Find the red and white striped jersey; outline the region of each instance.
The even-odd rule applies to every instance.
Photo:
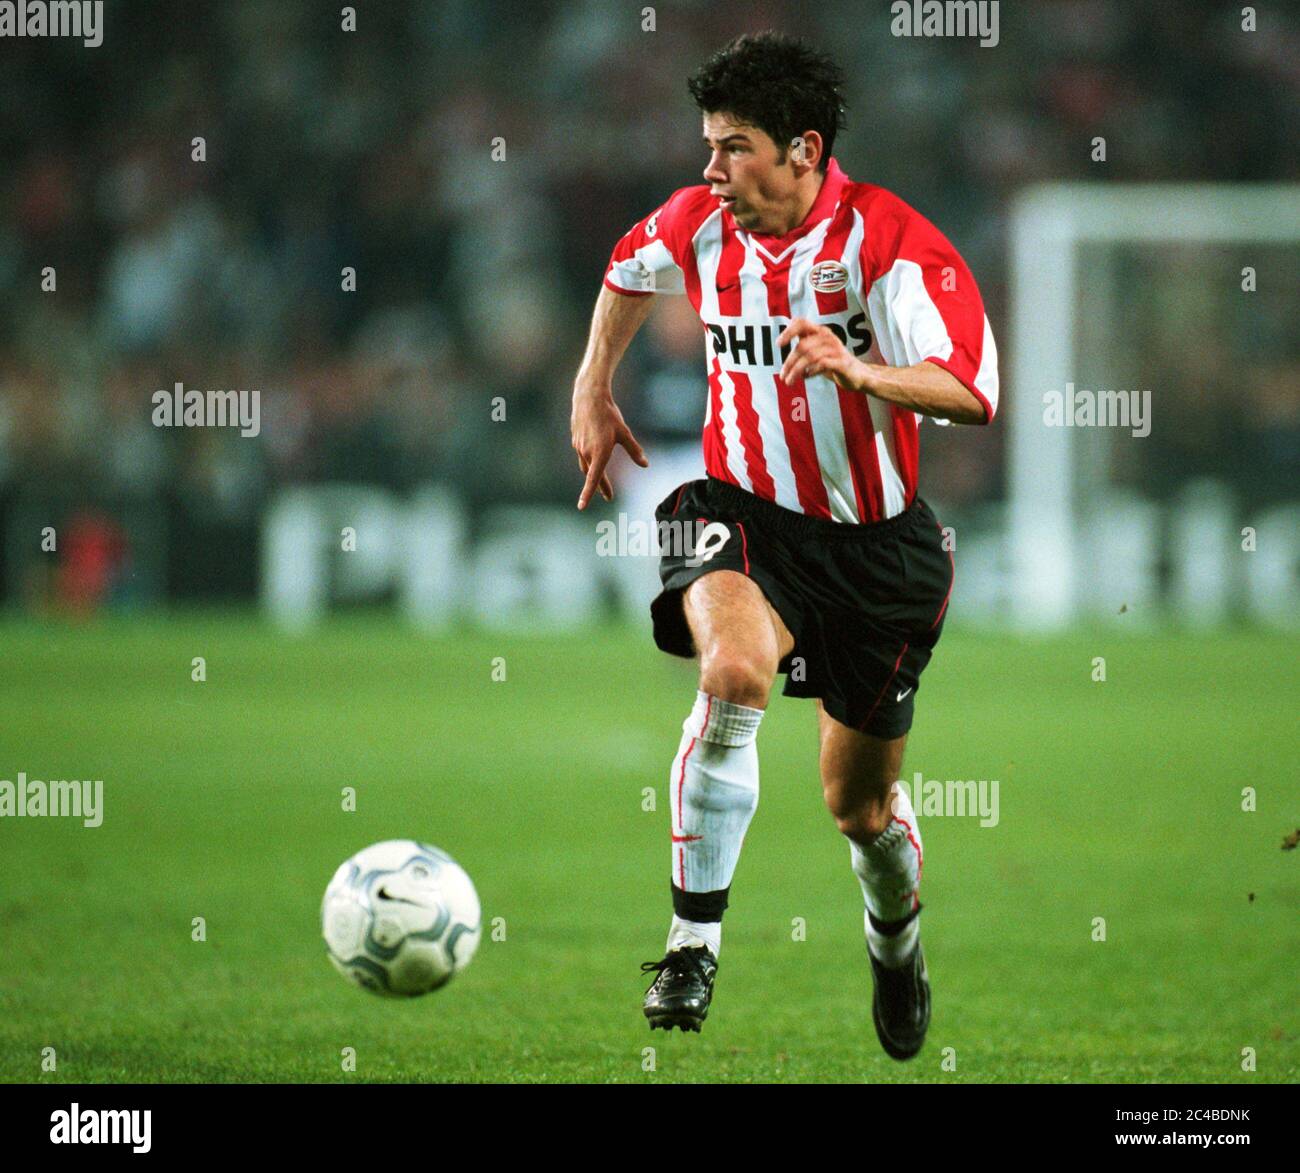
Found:
[[[778,349],[775,341],[794,316],[826,324],[862,360],[902,367],[929,360],[949,371],[974,393],[991,421],[998,401],[997,354],[981,297],[970,271],[949,241],[919,213],[881,187],[850,181],[832,158],[818,196],[803,224],[782,238],[747,233],[702,185],[682,189],[620,239],[613,252],[604,284],[620,294],[686,293],[705,326],[709,393],[703,439],[706,472],[794,511],[850,523],[878,521],[904,511],[917,493],[919,414],[867,395],[842,389],[826,375],[786,384],[778,377],[789,347]]]

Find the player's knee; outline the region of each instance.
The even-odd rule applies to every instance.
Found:
[[[823,791],[827,807],[842,835],[860,843],[866,843],[878,836],[885,830],[892,818],[892,812],[887,794],[863,796],[852,788],[840,784],[840,780],[832,778],[823,782]]]
[[[702,655],[700,686],[702,691],[729,702],[755,708],[766,708],[776,670],[776,664],[766,662],[763,658],[742,652],[725,649],[709,649]]]

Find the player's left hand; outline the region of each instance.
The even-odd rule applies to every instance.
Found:
[[[804,378],[820,375],[832,378],[839,385],[850,390],[859,390],[865,366],[828,327],[814,323],[804,318],[796,318],[787,326],[778,339],[778,348],[793,342],[793,347],[783,366],[779,378],[787,385]]]

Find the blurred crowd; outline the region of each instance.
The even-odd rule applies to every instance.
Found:
[[[1024,184],[1051,179],[1246,181],[1298,179],[1294,109],[1300,78],[1297,26],[1276,6],[1261,8],[1260,32],[1242,33],[1239,5],[1102,0],[1001,4],[1000,45],[890,37],[888,5],[851,0],[657,3],[649,31],[644,4],[605,0],[360,0],[356,33],[340,29],[342,5],[324,0],[125,0],[107,6],[103,47],[48,41],[4,44],[0,108],[0,501],[31,490],[86,499],[158,501],[195,519],[249,523],[278,484],[362,480],[400,489],[435,478],[455,484],[472,503],[573,500],[578,481],[567,434],[568,392],[605,262],[617,237],[675,188],[698,181],[705,159],[684,79],[711,50],[746,28],[781,27],[836,51],[850,76],[849,124],[835,152],[851,176],[891,187],[938,223],[964,253],[981,283],[995,329],[1005,322],[1007,205]],[[654,443],[697,435],[705,402],[698,322],[672,313],[639,340],[621,379],[631,421]],[[961,503],[1000,497],[1004,436],[928,428],[923,478],[930,494]],[[263,426],[255,441],[218,429],[153,428],[149,397],[181,381],[188,389],[260,389]],[[1296,402],[1269,387],[1250,400],[1295,431]],[[1294,337],[1280,339],[1274,362],[1295,372]],[[1189,327],[1178,292],[1165,299],[1171,323]],[[1233,355],[1223,355],[1214,376],[1231,392]],[[1104,166],[1089,158],[1096,135],[1109,142]]]

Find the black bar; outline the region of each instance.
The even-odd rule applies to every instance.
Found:
[[[824,1146],[844,1144],[846,1122],[874,1160],[893,1150],[927,1160],[940,1150],[975,1155],[1037,1157],[1048,1161],[1114,1153],[1118,1149],[1200,1151],[1231,1148],[1255,1155],[1289,1142],[1296,1090],[1290,1085],[1025,1085],[1005,1084],[771,1085],[433,1085],[429,1084],[115,1085],[0,1085],[0,1126],[5,1156],[74,1156],[99,1163],[114,1148],[121,1157],[247,1157],[271,1152],[332,1159],[403,1160],[427,1147],[430,1154],[482,1144],[484,1159],[495,1164],[515,1145],[535,1158],[545,1149],[620,1158],[608,1148],[610,1135],[628,1140],[623,1159],[636,1162],[674,1144],[673,1120],[698,1118],[702,1095],[707,1097],[709,1119],[732,1122],[719,1132],[718,1143],[794,1147],[810,1157]],[[53,1143],[53,1131],[70,1132],[73,1104],[82,1130],[91,1110],[148,1112],[148,1152],[133,1153],[133,1144]],[[1121,1142],[1118,1137],[1153,1137],[1153,1141]]]

